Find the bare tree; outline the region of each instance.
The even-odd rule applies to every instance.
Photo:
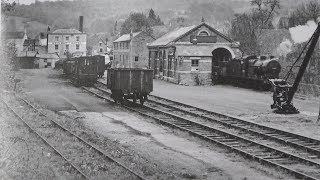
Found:
[[[317,19],[320,15],[320,2],[317,0],[313,0],[309,2],[305,4],[305,3],[300,4],[295,11],[292,12],[289,18],[289,27],[293,27],[298,25],[302,25],[306,24],[307,21],[312,20],[316,22],[317,22]]]

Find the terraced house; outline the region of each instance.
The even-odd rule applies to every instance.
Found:
[[[136,68],[148,68],[148,51],[147,44],[155,40],[154,38],[147,33],[143,31],[139,31],[141,32],[137,32],[129,34],[125,34],[121,36],[113,42],[113,60],[112,67],[118,67],[127,68],[131,67]]]
[[[239,43],[235,42],[204,22],[196,26],[180,27],[164,35],[148,45],[149,53],[149,68],[154,69],[154,77],[179,84],[191,85],[210,84],[214,83],[212,79],[212,69],[220,63],[223,63],[233,58],[241,56],[241,52],[239,49]]]
[[[77,57],[82,56],[86,56],[86,50],[87,52],[86,45],[86,39],[87,35],[84,33],[78,30],[74,29],[58,29],[49,34],[48,32],[48,44],[48,53],[56,53],[61,57],[63,57],[68,52],[72,54],[72,56]]]

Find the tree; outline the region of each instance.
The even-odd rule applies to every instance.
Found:
[[[303,3],[298,6],[297,9],[292,12],[289,17],[289,27],[294,27],[298,25],[303,25],[307,23],[307,21],[312,20],[316,22],[317,22],[317,19],[320,15],[320,3],[318,0],[314,0],[307,3],[308,4]]]
[[[152,26],[162,25],[164,24],[160,18],[159,14],[158,16],[157,16],[154,11],[153,9],[150,9],[148,17],[148,21],[151,27]]]
[[[250,14],[242,13],[244,14],[236,14],[236,16],[234,20],[232,20],[231,25],[231,36],[235,41],[239,41],[240,43],[240,49],[247,54],[255,54],[258,52],[256,39],[255,32],[254,20]]]
[[[254,8],[252,11],[252,15],[254,19],[255,25],[256,23],[257,28],[262,29],[268,28],[266,29],[272,28],[272,20],[274,15],[280,7],[280,0],[252,0],[251,3],[251,4]]]
[[[129,17],[125,20],[121,27],[121,35],[130,33],[131,31],[134,32],[142,31],[142,30],[150,34],[152,34],[152,29],[150,24],[146,16],[142,13],[131,13]]]
[[[273,27],[272,22],[274,15],[280,7],[279,0],[251,0],[251,4],[253,8],[250,13],[237,14],[231,23],[232,23],[230,32],[233,39],[240,42],[240,49],[247,54],[259,54],[260,50],[257,44],[257,38],[261,35],[262,29],[272,29]]]
[[[156,16],[154,10],[151,8],[149,12],[148,20],[149,19],[156,20]]]

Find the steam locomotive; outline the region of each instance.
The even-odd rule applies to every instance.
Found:
[[[253,55],[251,56],[247,56],[237,59],[233,59],[229,61],[222,61],[213,66],[212,70],[212,74],[214,82],[225,84],[231,84],[237,86],[256,89],[261,90],[269,90],[272,86],[270,83],[269,79],[278,79],[281,71],[281,66],[276,57],[272,56],[269,57],[265,56],[257,56]]]

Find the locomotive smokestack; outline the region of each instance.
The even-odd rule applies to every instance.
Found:
[[[79,16],[79,31],[82,32],[83,32],[83,16]]]

